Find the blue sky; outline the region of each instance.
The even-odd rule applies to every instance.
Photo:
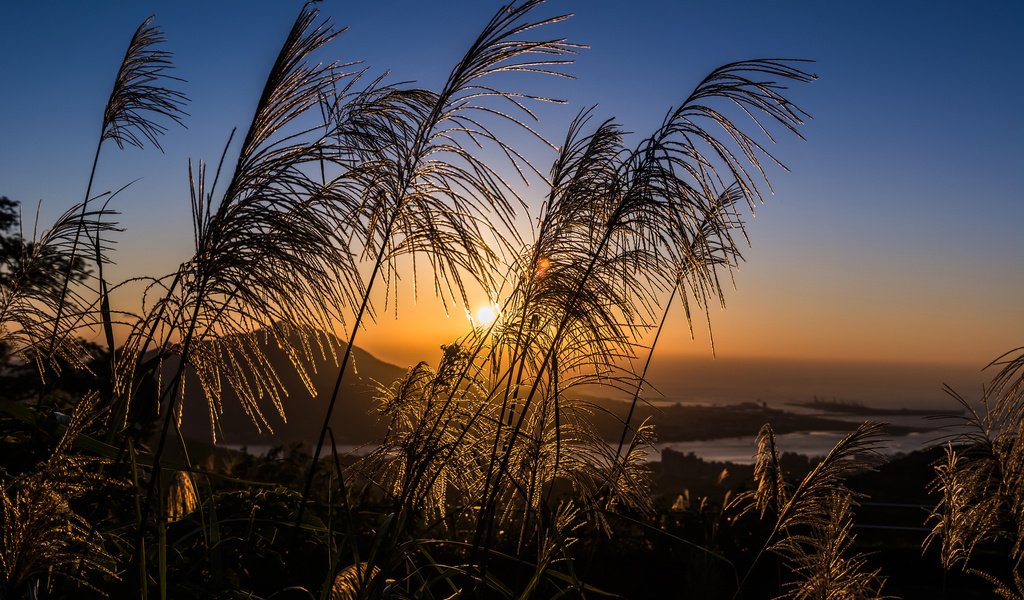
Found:
[[[544,13],[573,12],[576,16],[550,31],[589,46],[569,69],[577,79],[538,81],[531,90],[569,100],[569,106],[542,110],[540,129],[556,141],[578,109],[596,103],[600,117],[615,116],[627,130],[643,133],[656,126],[667,109],[682,100],[704,74],[722,63],[754,57],[810,57],[821,80],[791,92],[813,117],[804,130],[807,142],[783,137],[773,151],[792,170],[770,172],[775,191],[748,227],[752,244],[724,311],[712,310],[718,353],[723,355],[953,362],[979,365],[1024,342],[1024,121],[1020,108],[1024,81],[1019,75],[1024,49],[1024,9],[1020,3],[886,2],[593,2],[550,1]],[[164,139],[165,152],[104,149],[97,189],[113,189],[142,178],[115,202],[126,230],[119,240],[121,276],[142,270],[169,270],[187,255],[190,236],[186,159],[216,159],[232,127],[245,127],[277,48],[301,4],[297,2],[137,2],[4,3],[0,11],[0,193],[32,206],[43,199],[42,224],[82,197],[106,96],[129,36],[140,21],[152,13],[165,32],[191,103],[187,130],[174,130]],[[325,59],[363,60],[377,72],[390,68],[393,79],[436,88],[498,4],[487,2],[325,2],[318,6],[340,26],[350,26]],[[442,342],[392,343],[398,325],[384,322],[366,345],[399,363]],[[702,334],[692,343],[678,319],[664,351],[669,354],[709,354]],[[438,308],[427,301],[407,312],[410,319],[430,318]],[[544,171],[552,158],[541,147],[528,147]],[[448,329],[455,334],[465,324],[455,319]]]

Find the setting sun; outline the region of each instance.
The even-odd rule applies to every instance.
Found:
[[[478,308],[475,313],[475,323],[481,326],[485,327],[489,326],[497,319],[498,311],[494,305],[485,305]]]

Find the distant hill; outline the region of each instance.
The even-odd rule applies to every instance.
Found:
[[[283,352],[274,345],[267,352],[288,394],[284,401],[287,423],[279,416],[269,400],[261,404],[274,433],[260,433],[242,409],[234,391],[225,388],[222,401],[221,429],[217,436],[220,443],[236,445],[264,445],[301,442],[309,446],[316,441],[339,368],[330,359],[317,361],[311,376],[316,392],[315,396],[310,394]],[[641,402],[631,422],[635,425],[649,417],[656,424],[659,441],[684,441],[755,435],[764,422],[771,422],[777,433],[811,430],[847,431],[856,427],[848,421],[835,420],[824,415],[801,415],[753,402],[732,403],[704,406],[672,404],[655,407]],[[360,444],[379,440],[385,433],[386,423],[382,423],[375,412],[374,399],[380,385],[388,385],[406,374],[406,369],[379,360],[361,348],[356,347],[330,422],[337,444]],[[210,441],[211,431],[209,411],[195,376],[187,379],[182,432],[185,437],[201,441]],[[622,428],[621,420],[629,410],[626,402],[584,394],[584,398],[595,410],[591,418],[601,436],[610,441],[618,441]],[[906,434],[910,428],[890,428],[890,435]],[[169,361],[165,366],[166,377],[170,377],[175,365]],[[346,345],[338,340],[338,361]]]
[[[316,441],[339,369],[332,359],[318,360],[311,375],[317,395],[311,396],[285,354],[272,343],[267,353],[289,395],[283,401],[287,423],[279,416],[269,399],[261,404],[264,414],[274,430],[274,434],[260,433],[241,407],[233,390],[225,389],[222,400],[223,412],[217,437],[218,443],[256,445],[301,442],[311,446]],[[406,374],[404,369],[380,360],[355,346],[331,420],[331,427],[338,444],[354,444],[368,442],[383,436],[386,425],[378,421],[373,402],[378,385],[387,385]],[[186,381],[182,434],[188,438],[208,441],[212,437],[209,411],[196,378],[193,374]],[[337,361],[340,361],[346,345],[340,340]],[[175,365],[165,364],[165,371],[172,371]]]

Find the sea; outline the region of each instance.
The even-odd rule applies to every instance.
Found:
[[[833,412],[819,411],[797,406],[786,406],[785,410],[819,415],[838,420],[847,421],[855,425],[867,420],[923,429],[901,435],[884,436],[878,440],[876,451],[885,456],[894,456],[943,444],[964,427],[956,421],[945,416],[941,418],[930,418],[926,416],[854,415]],[[696,441],[657,443],[648,450],[647,460],[651,462],[660,461],[665,450],[695,455],[706,461],[742,464],[753,464],[756,447],[755,435]],[[824,456],[849,432],[825,431],[802,431],[775,435],[777,447],[781,453],[789,452],[814,457]],[[372,444],[352,445],[346,444],[335,447],[339,455],[361,456],[370,453],[376,446]],[[243,450],[255,455],[264,455],[276,446],[267,444],[257,444],[248,446],[230,445],[232,449]],[[331,447],[325,446],[322,450],[322,456],[331,456]]]
[[[645,401],[654,406],[680,403],[686,405],[709,405],[754,402],[785,411],[819,415],[856,424],[868,420],[925,430],[880,439],[876,449],[885,456],[906,453],[944,443],[963,426],[949,419],[937,419],[922,415],[871,415],[826,411],[795,405],[809,402],[816,398],[890,410],[905,408],[920,411],[946,411],[959,408],[954,392],[974,403],[980,395],[983,383],[990,374],[976,366],[952,365],[726,358],[689,358],[654,364],[649,374],[650,385],[644,391]],[[657,443],[648,456],[648,460],[659,461],[664,450],[691,453],[705,460],[748,464],[753,462],[756,446],[754,434],[750,436],[697,441]],[[847,432],[804,431],[776,435],[779,452],[792,452],[809,456],[824,456]],[[366,454],[372,446],[338,446],[339,454]],[[269,445],[248,446],[249,453],[261,454],[270,449]],[[606,389],[585,390],[588,395],[601,396]]]
[[[789,412],[811,414],[857,424],[869,420],[926,430],[882,438],[876,448],[882,455],[897,455],[944,443],[964,427],[956,420],[918,415],[854,414],[796,406],[816,399],[844,402],[887,410],[902,409],[937,412],[961,409],[954,393],[975,404],[980,396],[983,383],[991,374],[974,365],[806,360],[696,357],[653,365],[649,374],[651,385],[644,395],[652,406],[680,403],[686,405],[711,405],[753,402]],[[687,442],[658,443],[648,459],[658,460],[665,449],[694,454],[705,460],[748,464],[753,462],[756,449],[755,435],[751,436]],[[804,431],[776,435],[779,452],[792,452],[809,456],[824,456],[847,432]]]
[[[858,424],[867,420],[922,429],[902,435],[887,435],[877,440],[876,451],[885,456],[895,456],[943,444],[965,427],[957,420],[946,417],[930,418],[926,416],[854,415],[832,412],[810,410],[800,407],[788,406],[784,408],[791,412],[800,412]],[[745,436],[696,441],[658,443],[648,458],[655,461],[660,460],[662,452],[667,449],[686,454],[692,453],[706,461],[752,464],[756,450],[756,436]],[[811,457],[825,456],[849,432],[825,431],[802,431],[776,435],[776,446],[781,453],[790,452]]]

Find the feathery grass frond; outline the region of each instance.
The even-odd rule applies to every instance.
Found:
[[[457,345],[448,346],[436,371],[423,362],[412,368],[404,378],[382,391],[379,410],[388,423],[388,433],[378,448],[361,460],[355,468],[378,484],[410,514],[422,513],[427,521],[443,524],[450,505],[459,505],[474,497],[482,477],[478,460],[485,450],[480,446],[489,438],[480,429],[488,429],[496,417],[481,396],[480,387],[471,381],[458,382],[455,375],[460,373],[467,356]]]
[[[97,591],[102,580],[115,581],[119,578],[116,560],[89,522],[74,509],[72,501],[95,489],[97,485],[117,483],[95,470],[96,460],[70,454],[75,439],[94,417],[97,395],[91,392],[79,401],[63,434],[50,456],[36,471],[8,481],[0,481],[0,580],[4,597],[26,593],[33,580],[53,574],[73,581],[77,585]]]
[[[66,296],[74,275],[74,266],[78,260],[79,242],[83,232],[92,243],[93,257],[97,270],[97,291],[100,317],[110,352],[114,356],[113,318],[110,307],[108,286],[103,274],[107,249],[99,230],[90,231],[87,209],[93,199],[92,188],[104,141],[111,138],[122,150],[126,144],[142,148],[145,139],[160,149],[158,137],[167,130],[158,120],[164,117],[180,125],[184,115],[183,106],[187,100],[183,93],[163,86],[166,81],[179,80],[165,73],[172,67],[169,52],[153,48],[164,41],[163,35],[149,17],[135,31],[121,64],[104,111],[101,133],[96,148],[69,255],[68,266],[64,272],[56,315],[53,322],[51,347],[46,349],[47,355],[52,356],[57,350]]]
[[[176,471],[167,486],[166,501],[166,515],[169,521],[178,521],[197,509],[200,503],[193,477],[188,471]]]
[[[571,548],[577,541],[577,533],[583,524],[579,509],[571,502],[562,502],[554,509],[551,521],[551,526],[544,530],[538,542],[538,561],[530,579],[520,592],[518,599],[523,600],[534,597],[537,588],[549,569],[556,565],[560,558],[568,557]]]
[[[828,513],[828,503],[834,491],[845,489],[844,480],[851,475],[874,467],[879,462],[880,456],[876,450],[884,425],[879,423],[865,422],[838,442],[828,453],[800,482],[779,509],[776,530],[781,532],[792,527],[822,525],[822,520]]]
[[[494,330],[489,358],[495,370],[506,370],[501,382],[501,420],[496,431],[486,488],[492,496],[484,501],[488,511],[496,510],[497,498],[512,491],[499,489],[509,471],[518,471],[524,466],[512,460],[519,434],[537,430],[536,417],[541,414],[541,431],[549,427],[554,443],[554,471],[575,434],[590,435],[587,427],[574,433],[563,409],[568,403],[562,395],[575,384],[599,380],[614,381],[615,360],[630,355],[635,332],[634,292],[648,289],[644,282],[619,282],[637,272],[618,256],[602,252],[602,225],[614,209],[622,131],[611,120],[600,124],[592,134],[583,133],[592,111],[582,111],[572,123],[551,172],[551,187],[539,219],[536,241],[514,266],[515,284]],[[530,479],[554,477],[541,472],[539,463],[527,462],[535,467]],[[567,466],[565,473],[575,473],[573,466]],[[530,390],[524,400],[522,390]],[[501,442],[504,452],[497,453]]]
[[[5,272],[5,285],[0,286],[0,339],[25,359],[35,361],[42,376],[49,367],[58,368],[61,360],[81,368],[85,352],[80,339],[73,334],[79,330],[93,326],[97,321],[97,308],[93,302],[95,290],[90,285],[90,272],[85,262],[75,255],[75,245],[81,229],[91,236],[115,230],[116,226],[110,219],[115,213],[106,209],[86,211],[82,205],[75,205],[59,217],[52,226],[31,241],[23,241],[2,267]],[[67,289],[63,289],[65,273],[71,273]],[[58,320],[62,313],[66,318]]]
[[[726,64],[712,71],[677,109],[669,112],[660,130],[640,147],[638,154],[660,154],[665,166],[673,170],[678,169],[695,183],[697,189],[711,180],[737,182],[750,203],[761,198],[759,182],[770,186],[761,162],[765,158],[780,166],[784,166],[727,114],[726,107],[717,105],[723,101],[751,119],[754,125],[770,142],[775,142],[771,129],[778,127],[802,138],[798,128],[809,115],[783,95],[787,82],[811,82],[817,77],[799,68],[809,61],[786,59],[755,59]]]
[[[989,573],[977,569],[967,568],[967,572],[984,580],[992,586],[992,592],[998,597],[1004,600],[1024,600],[1024,575],[1016,570],[1012,575],[1013,579],[1012,584],[1007,583],[1000,580]]]
[[[803,83],[814,78],[786,61],[765,60],[736,63],[713,71],[678,109],[670,111],[659,129],[627,153],[613,130],[602,134],[611,124],[603,124],[595,136],[575,145],[572,141],[581,126],[579,118],[573,125],[562,157],[556,163],[551,197],[545,209],[548,213],[574,215],[572,197],[587,198],[596,205],[589,214],[598,213],[588,226],[589,252],[577,279],[578,297],[591,278],[600,278],[599,267],[606,260],[620,266],[607,282],[638,296],[638,305],[652,307],[654,293],[674,286],[682,273],[699,281],[700,297],[720,294],[714,266],[731,263],[738,257],[730,230],[742,226],[733,209],[737,198],[760,198],[755,181],[748,176],[740,159],[701,125],[707,118],[728,133],[728,138],[743,149],[738,155],[760,172],[763,149],[713,105],[717,102],[732,103],[746,109],[759,129],[770,135],[759,119],[761,115],[787,130],[794,131],[804,113],[779,95],[783,82],[755,78],[766,74]],[[561,174],[580,171],[577,155],[594,161],[585,167],[602,175],[565,178],[582,187],[583,194],[563,193]],[[568,311],[555,328],[558,338],[571,320]],[[702,153],[702,143],[713,143],[712,153]],[[603,150],[593,153],[579,150],[594,145]]]
[[[786,557],[798,580],[788,584],[789,590],[784,597],[796,600],[816,600],[832,598],[863,599],[879,599],[884,582],[879,569],[868,570],[866,557],[853,551],[852,547],[856,536],[852,533],[853,521],[850,493],[836,492],[830,499],[827,519],[808,533],[791,535],[783,539],[778,551]]]
[[[551,189],[540,216],[536,241],[521,257],[515,268],[518,281],[505,303],[500,325],[495,332],[495,351],[507,353],[512,364],[523,359],[533,361],[537,371],[545,349],[554,343],[555,325],[564,319],[563,344],[559,357],[563,367],[584,359],[612,364],[617,357],[630,353],[636,319],[631,316],[638,311],[633,297],[649,288],[644,281],[631,278],[644,271],[635,266],[648,258],[640,255],[594,255],[600,244],[600,223],[605,222],[613,209],[618,160],[621,150],[622,132],[616,124],[606,120],[590,135],[582,132],[590,118],[590,111],[583,111],[573,122],[551,173]]]
[[[784,477],[781,466],[779,452],[776,445],[774,432],[770,424],[765,424],[759,432],[756,439],[757,447],[754,466],[754,479],[757,486],[754,492],[754,505],[762,519],[770,508],[775,514],[785,505],[790,491]]]
[[[542,1],[528,0],[502,7],[488,23],[437,93],[416,90],[397,92],[380,97],[391,101],[390,110],[361,113],[371,118],[355,119],[337,128],[338,138],[361,143],[351,145],[362,160],[344,175],[360,189],[360,208],[350,223],[358,226],[353,237],[363,244],[364,256],[373,262],[348,342],[351,349],[360,325],[369,308],[371,292],[380,278],[391,296],[400,257],[409,256],[413,262],[413,281],[417,281],[416,260],[428,260],[436,293],[446,304],[447,298],[468,307],[467,279],[492,290],[497,255],[488,242],[489,237],[508,247],[507,235],[515,236],[513,198],[516,192],[475,151],[486,144],[495,146],[518,169],[531,168],[525,158],[493,132],[487,122],[494,118],[532,132],[525,120],[534,117],[527,104],[550,100],[502,88],[500,74],[512,71],[554,76],[577,47],[562,39],[532,40],[530,31],[566,18],[532,20],[532,12]],[[350,356],[346,350],[324,420],[302,497],[308,498],[320,452]]]
[[[165,41],[163,33],[153,22],[154,17],[150,16],[135,31],[118,72],[104,112],[101,140],[112,139],[121,150],[127,145],[142,148],[147,141],[160,150],[159,138],[167,129],[156,119],[163,118],[183,126],[183,117],[187,116],[183,109],[187,99],[184,93],[164,86],[166,81],[183,81],[166,73],[173,68],[170,52],[154,48]]]
[[[502,88],[502,74],[514,71],[555,76],[577,47],[561,39],[533,40],[526,33],[566,18],[562,17],[533,21],[530,14],[541,4],[539,0],[512,3],[497,12],[449,75],[440,91],[406,90],[389,94],[390,111],[373,113],[374,118],[354,122],[344,135],[355,147],[362,141],[362,162],[347,175],[362,188],[363,205],[359,216],[365,257],[386,263],[380,274],[388,285],[394,284],[395,260],[408,254],[429,261],[435,290],[442,300],[468,306],[464,277],[492,288],[496,256],[487,243],[488,237],[511,248],[516,240],[505,240],[506,235],[516,236],[513,224],[515,191],[490,164],[481,159],[477,150],[491,144],[519,170],[535,170],[516,149],[490,130],[493,119],[530,131],[527,121],[535,118],[528,104],[552,100]]]
[[[976,546],[997,536],[999,531],[1001,502],[998,481],[998,466],[997,461],[981,457],[965,458],[951,444],[947,444],[944,462],[935,466],[936,476],[931,489],[940,493],[941,497],[930,517],[934,524],[924,543],[926,549],[936,543],[940,543],[940,560],[945,569],[966,565]]]
[[[966,409],[962,430],[949,440],[944,461],[936,465],[931,490],[941,496],[930,516],[932,528],[924,543],[925,549],[937,544],[943,566],[948,569],[956,567],[979,575],[993,583],[999,594],[1012,598],[1012,582],[1000,582],[1000,578],[988,570],[974,565],[972,559],[978,546],[994,545],[1007,549],[1015,578],[1024,570],[1024,411],[1023,361],[1018,348],[996,359],[990,366],[1001,366],[981,398],[980,409],[951,389],[946,390]]]
[[[840,504],[846,503],[847,511],[853,495],[843,483],[848,476],[875,467],[880,457],[876,449],[884,424],[865,422],[838,442],[828,453],[790,492],[779,467],[779,458],[770,426],[763,427],[758,437],[758,448],[755,466],[758,487],[737,497],[732,506],[743,512],[756,509],[763,516],[773,507],[772,528],[759,552],[738,586],[733,598],[740,595],[755,566],[767,550],[802,564],[805,559],[810,562],[802,568],[811,568],[817,558],[807,558],[812,554],[823,554],[818,558],[827,558],[837,553],[823,546],[809,554],[802,545],[809,538],[801,538],[809,531],[837,533],[836,524],[829,521],[838,495]],[[844,559],[845,568],[853,564],[862,565],[860,558]],[[853,570],[859,574],[860,565]],[[815,541],[811,547],[821,546]]]
[[[807,82],[815,78],[786,60],[757,60],[731,64],[713,71],[678,109],[670,110],[661,127],[630,152],[623,148],[618,127],[606,121],[590,136],[581,135],[589,113],[583,112],[573,123],[551,176],[552,187],[542,215],[537,247],[523,271],[524,284],[515,289],[532,292],[535,280],[552,277],[553,264],[547,237],[577,251],[583,259],[566,264],[573,270],[557,300],[557,309],[536,315],[530,297],[511,313],[523,319],[514,330],[503,413],[511,398],[512,412],[519,411],[518,421],[509,420],[512,438],[519,436],[536,395],[558,375],[554,366],[575,348],[597,348],[590,352],[601,357],[605,342],[618,350],[607,354],[614,358],[631,358],[635,336],[658,310],[658,294],[683,285],[684,299],[692,291],[698,301],[722,296],[716,268],[731,265],[739,258],[731,231],[743,226],[735,211],[736,199],[760,199],[757,182],[749,174],[748,167],[764,175],[760,160],[770,154],[714,104],[733,104],[753,119],[755,126],[773,142],[768,124],[795,132],[805,114],[780,94],[786,81]],[[512,454],[508,446],[497,467],[498,481],[508,469]],[[709,126],[725,130],[725,140],[718,139]],[[493,489],[484,506],[492,506],[499,491]],[[519,409],[519,385],[524,383],[525,393]]]
[[[1024,397],[1024,346],[1005,353],[991,363],[989,367],[1000,367],[1000,369],[992,379],[990,387],[990,395],[1000,394],[1009,397]]]
[[[640,399],[655,350],[663,332],[670,311],[677,297],[682,305],[691,336],[693,332],[691,306],[691,299],[699,307],[708,307],[712,297],[717,297],[720,305],[724,307],[724,294],[719,278],[719,270],[722,266],[730,270],[743,259],[730,234],[730,230],[743,228],[742,220],[736,212],[736,206],[741,196],[741,189],[735,184],[725,190],[712,205],[712,210],[696,232],[689,232],[688,228],[673,229],[673,234],[677,238],[667,248],[671,263],[677,265],[676,277],[669,298],[664,304],[661,318],[650,346],[643,367],[636,377],[629,410],[623,421],[623,428],[616,451],[621,451],[630,432],[633,415]],[[714,337],[711,331],[710,312],[706,312],[709,337],[714,353]]]
[[[218,422],[222,385],[234,388],[246,412],[259,429],[269,427],[259,400],[268,398],[283,419],[282,395],[287,394],[265,353],[270,343],[282,348],[304,380],[309,381],[304,362],[311,358],[310,347],[331,345],[328,354],[334,355],[333,339],[322,334],[345,320],[345,310],[362,289],[338,206],[346,191],[336,182],[319,181],[308,172],[329,154],[330,138],[322,129],[305,127],[300,120],[348,75],[340,64],[311,64],[312,54],[339,34],[326,22],[317,24],[317,11],[307,6],[300,12],[271,70],[235,166],[218,202],[214,200],[224,155],[210,184],[203,163],[190,175],[196,249],[193,258],[181,267],[162,300],[154,306],[133,347],[143,350],[154,336],[162,349],[171,349],[198,377],[207,401],[214,433]],[[140,358],[138,352],[122,363],[131,371]],[[185,381],[179,373],[165,391]]]
[[[379,575],[380,569],[375,566],[371,568],[365,561],[356,564],[348,565],[339,571],[332,584],[329,596],[330,600],[358,600],[364,597],[362,593],[367,586],[367,582]]]
[[[95,577],[116,579],[115,561],[91,532],[90,524],[72,509],[59,484],[47,477],[40,476],[4,485],[0,492],[3,510],[2,529],[0,533],[0,578],[3,582],[5,594],[15,595],[21,593],[33,578],[43,576],[54,570],[61,576],[74,578],[78,584],[95,589]]]
[[[650,493],[652,485],[649,463],[649,456],[656,440],[656,430],[649,418],[634,429],[633,436],[624,452],[617,448],[606,459],[604,469],[604,480],[610,483],[607,493],[602,490],[597,494],[606,493],[605,499],[595,494],[597,500],[603,504],[601,508],[605,510],[616,510],[632,514],[647,515],[653,514],[654,508]],[[601,478],[597,478],[598,483],[604,483]],[[610,452],[612,447],[605,447]]]

